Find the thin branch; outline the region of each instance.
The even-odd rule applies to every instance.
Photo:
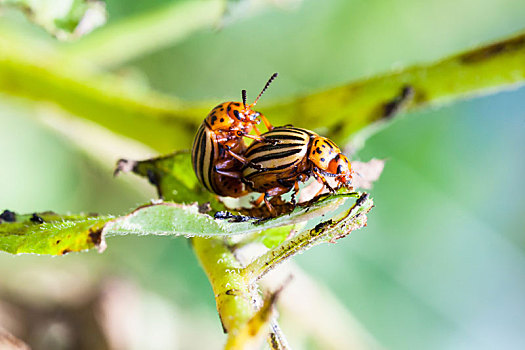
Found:
[[[334,241],[347,235],[354,230],[364,226],[366,223],[366,214],[373,206],[373,202],[365,192],[356,202],[351,208],[338,215],[338,217],[319,224],[313,229],[304,231],[293,238],[282,243],[259,257],[249,264],[242,270],[242,274],[249,283],[254,283],[274,268],[291,257],[310,248],[315,245],[329,241]]]
[[[525,83],[525,32],[484,46],[478,47],[436,62],[409,67],[399,71],[384,74],[350,83],[345,85],[264,108],[264,114],[272,116],[272,122],[277,125],[290,123],[300,125],[307,125],[312,128],[321,127],[328,128],[326,135],[343,144],[354,133],[370,125],[388,122],[393,114],[392,107],[407,91],[410,101],[399,106],[409,111],[419,108],[442,105],[457,100],[515,88]]]
[[[290,348],[285,336],[280,327],[277,320],[275,319],[273,320],[272,320],[270,324],[271,328],[271,331],[268,337],[268,343],[271,349],[274,350],[289,350]]]

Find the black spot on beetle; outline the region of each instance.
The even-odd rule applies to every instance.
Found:
[[[212,114],[211,121],[212,126],[213,125],[217,119],[217,116],[213,115]]]
[[[228,105],[227,110],[228,114],[231,110],[231,105]]]
[[[340,154],[337,154],[334,159],[335,159],[336,162],[339,161],[340,157]]]
[[[13,212],[9,210],[3,210],[5,211],[0,214],[0,219],[6,222],[15,222],[16,220],[16,214]]]
[[[325,148],[326,148],[326,144],[323,144],[322,147]]]
[[[323,158],[320,158],[321,163],[322,162],[325,162],[325,158],[321,157]]]
[[[342,165],[338,165],[337,170],[337,174],[341,174],[342,172]]]
[[[72,251],[69,249],[65,249],[61,251],[61,255],[64,255]]]
[[[233,112],[235,117],[238,119],[240,119],[240,114],[238,110],[234,110],[234,112]]]
[[[241,103],[236,102],[232,103],[232,104],[238,107],[242,104],[239,104]]]
[[[224,122],[224,118],[221,118],[220,121],[222,124]]]
[[[56,242],[57,246],[61,241],[62,240],[57,240]]]
[[[314,145],[315,146],[317,146],[319,140],[315,140]]]
[[[30,217],[30,221],[38,224],[43,224],[44,222],[43,218],[42,218],[35,213],[33,213],[31,219]]]

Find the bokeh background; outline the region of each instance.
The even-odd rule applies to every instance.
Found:
[[[401,116],[369,140],[353,159],[367,160],[373,157],[388,159],[384,172],[372,191],[376,206],[369,216],[368,227],[333,245],[322,245],[294,259],[312,278],[332,292],[383,349],[525,349],[525,155],[525,88],[520,88]],[[135,75],[155,89],[189,100],[236,100],[244,87],[252,97],[273,71],[281,73],[258,107],[264,113],[264,102],[326,88],[412,64],[430,62],[468,48],[525,30],[525,2],[513,0],[368,0],[304,1],[271,4],[250,17],[238,18],[220,30],[208,29],[195,33],[176,46],[163,48],[112,68],[115,72]],[[93,252],[56,257],[0,254],[0,324],[39,349],[72,349],[80,343],[77,330],[99,329],[91,323],[102,318],[119,336],[105,334],[113,348],[144,349],[189,349],[220,348],[224,338],[216,313],[212,291],[185,238],[129,237],[111,238],[104,254]],[[127,179],[112,177],[113,163],[77,147],[70,139],[35,121],[34,113],[41,113],[41,105],[0,94],[0,208],[29,213],[37,211],[123,213],[155,196],[154,191]],[[142,1],[108,0],[109,24],[165,5],[169,0]],[[15,11],[6,11],[0,19],[11,28],[55,46],[53,38]],[[325,347],[299,328],[285,322],[283,326],[294,348],[321,349]],[[91,348],[106,348],[108,343],[94,343]],[[96,309],[94,316],[85,310]]]

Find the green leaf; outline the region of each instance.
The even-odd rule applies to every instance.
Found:
[[[119,218],[109,223],[103,231],[109,235],[139,234],[144,235],[167,235],[193,237],[202,237],[244,235],[252,233],[257,233],[265,230],[286,227],[291,228],[291,225],[315,219],[328,220],[342,210],[349,209],[353,204],[354,200],[348,200],[360,194],[354,193],[330,196],[303,207],[298,207],[289,214],[263,221],[252,219],[243,222],[215,219],[210,215],[199,212],[199,207],[196,203],[192,205],[184,205],[168,202],[148,205],[137,209],[128,215]],[[313,227],[317,222],[309,224]]]
[[[216,196],[206,190],[201,186],[193,172],[190,153],[186,151],[178,151],[171,154],[141,161],[135,161],[123,159],[119,160],[115,173],[126,172],[132,171],[134,173],[148,179],[150,183],[156,187],[160,198],[181,203],[192,203],[196,202],[203,203],[210,202],[215,209],[219,210],[225,208],[218,201]]]
[[[355,193],[327,197],[308,206],[296,208],[292,213],[262,222],[253,219],[245,222],[231,222],[227,220],[218,220],[207,214],[200,213],[198,204],[185,205],[169,202],[147,205],[139,208],[127,215],[117,218],[106,216],[84,215],[60,215],[50,212],[26,215],[15,214],[16,221],[2,219],[0,223],[0,250],[13,254],[26,253],[60,255],[70,252],[96,248],[103,252],[105,248],[105,236],[112,236],[132,234],[143,235],[164,235],[194,237],[203,237],[247,235],[270,229],[282,228],[277,231],[281,233],[295,224],[318,218],[329,220],[339,212],[352,206],[353,201],[347,199],[356,197]]]
[[[50,212],[38,213],[27,215],[19,215],[5,210],[0,219],[0,250],[14,254],[27,253],[57,255],[63,255],[69,252],[76,252],[93,248],[104,249],[102,230],[104,226],[111,218],[106,216],[82,215],[60,215]]]

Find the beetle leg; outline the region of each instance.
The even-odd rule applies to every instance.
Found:
[[[254,140],[260,142],[268,143],[274,145],[279,144],[280,142],[280,140],[272,139],[268,139],[263,136],[247,134],[244,134],[243,136]]]
[[[254,123],[253,128],[256,134],[260,136],[261,134],[261,133],[257,126],[256,126]]]
[[[254,140],[259,142],[263,142],[275,145],[280,143],[280,140],[272,139],[268,139],[261,135],[260,131],[259,131],[255,125],[253,125],[255,132],[256,130],[257,135],[253,135],[239,131],[237,133],[238,136],[243,136]]]
[[[265,203],[269,211],[272,216],[275,216],[276,212],[272,205],[271,204],[269,199],[270,197],[271,196],[267,194],[269,193],[265,193],[263,197]]]
[[[296,181],[294,185],[294,189],[292,194],[291,197],[291,202],[294,207],[297,205],[296,196],[299,190],[299,181]]]
[[[215,168],[215,172],[216,172],[219,174],[233,178],[240,179],[241,177],[241,176],[240,172],[231,171],[227,171]]]
[[[226,152],[231,156],[236,159],[244,165],[250,163],[247,159],[235,153],[229,149],[227,149]]]
[[[243,134],[243,136],[257,141],[260,142],[264,142],[265,140],[265,138],[261,136],[257,135],[245,134]]]
[[[265,194],[261,194],[260,197],[259,197],[254,201],[251,203],[256,207],[258,207],[262,202],[265,196]]]
[[[331,187],[322,174],[320,174],[316,171],[314,169],[313,173],[316,180],[323,185],[316,195],[314,196],[317,196],[321,194],[325,187],[333,194],[335,193],[335,190]]]

